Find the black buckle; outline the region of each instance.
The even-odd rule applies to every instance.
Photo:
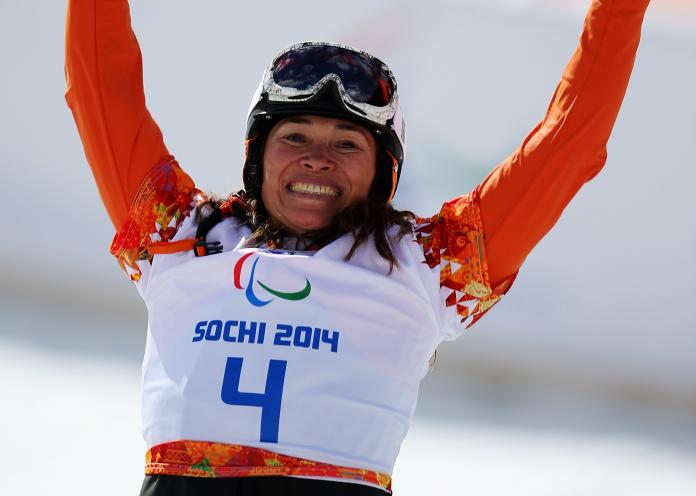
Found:
[[[193,248],[194,253],[196,257],[199,257],[221,253],[223,250],[223,246],[220,241],[208,242],[204,240],[199,240],[194,243]]]

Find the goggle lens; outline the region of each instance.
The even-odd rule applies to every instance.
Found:
[[[329,74],[335,74],[339,77],[346,92],[355,102],[364,103],[380,107],[388,105],[394,93],[394,87],[391,77],[380,62],[363,54],[341,47],[322,45],[309,45],[299,47],[283,54],[274,63],[272,72],[275,83],[282,87],[293,88],[300,91],[304,91],[312,87]]]

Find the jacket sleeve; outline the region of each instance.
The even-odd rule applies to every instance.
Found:
[[[557,221],[563,210],[584,183],[594,177],[604,165],[606,158],[606,146],[626,90],[639,42],[642,22],[649,0],[594,0],[587,15],[579,44],[565,70],[544,118],[530,133],[515,152],[495,168],[476,189],[479,200],[491,285],[496,287],[515,275],[528,254]]]
[[[128,0],[68,0],[67,11],[65,56],[66,100],[73,114],[83,145],[86,157],[95,178],[101,198],[116,229],[121,229],[128,216],[129,209],[143,180],[151,168],[169,156],[160,130],[146,108],[143,87],[141,52],[131,27]]]
[[[200,196],[192,180],[169,154],[159,128],[146,108],[143,88],[142,63],[139,46],[131,27],[128,0],[68,0],[65,50],[66,100],[73,113],[86,155],[105,207],[117,231],[109,249],[133,281],[140,281],[142,263],[151,263],[153,254],[148,249],[153,243],[170,242],[192,210]]]
[[[511,286],[521,265],[531,250],[551,228],[580,187],[599,172],[606,160],[606,146],[626,89],[638,46],[642,21],[650,0],[594,0],[586,18],[580,42],[555,92],[545,117],[532,131],[514,153],[500,164],[472,192],[445,203],[437,216],[416,220],[415,238],[422,245],[427,265],[439,273],[440,296],[444,300],[442,322],[447,323],[456,318],[464,325],[445,332],[446,339],[454,339],[464,327],[469,328],[494,305]]]

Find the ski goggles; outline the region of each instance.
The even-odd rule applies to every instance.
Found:
[[[383,62],[367,53],[343,45],[311,42],[291,46],[276,57],[264,75],[262,86],[270,102],[301,102],[311,99],[329,81],[335,81],[343,102],[350,111],[377,124],[385,127],[390,121],[394,122],[398,109],[398,97],[395,78],[387,66]]]

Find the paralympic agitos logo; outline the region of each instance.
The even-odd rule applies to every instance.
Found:
[[[248,301],[253,305],[257,307],[262,307],[272,302],[274,298],[267,299],[262,299],[258,297],[254,290],[254,283],[258,284],[261,288],[271,295],[283,299],[291,301],[298,301],[307,298],[311,292],[311,285],[308,279],[305,279],[306,283],[303,289],[295,292],[282,292],[272,288],[260,281],[255,279],[255,271],[259,258],[258,254],[252,264],[248,282],[245,289],[241,283],[241,279],[243,268],[246,262],[254,253],[248,253],[241,257],[234,266],[234,284],[235,288],[245,290],[245,295]]]

